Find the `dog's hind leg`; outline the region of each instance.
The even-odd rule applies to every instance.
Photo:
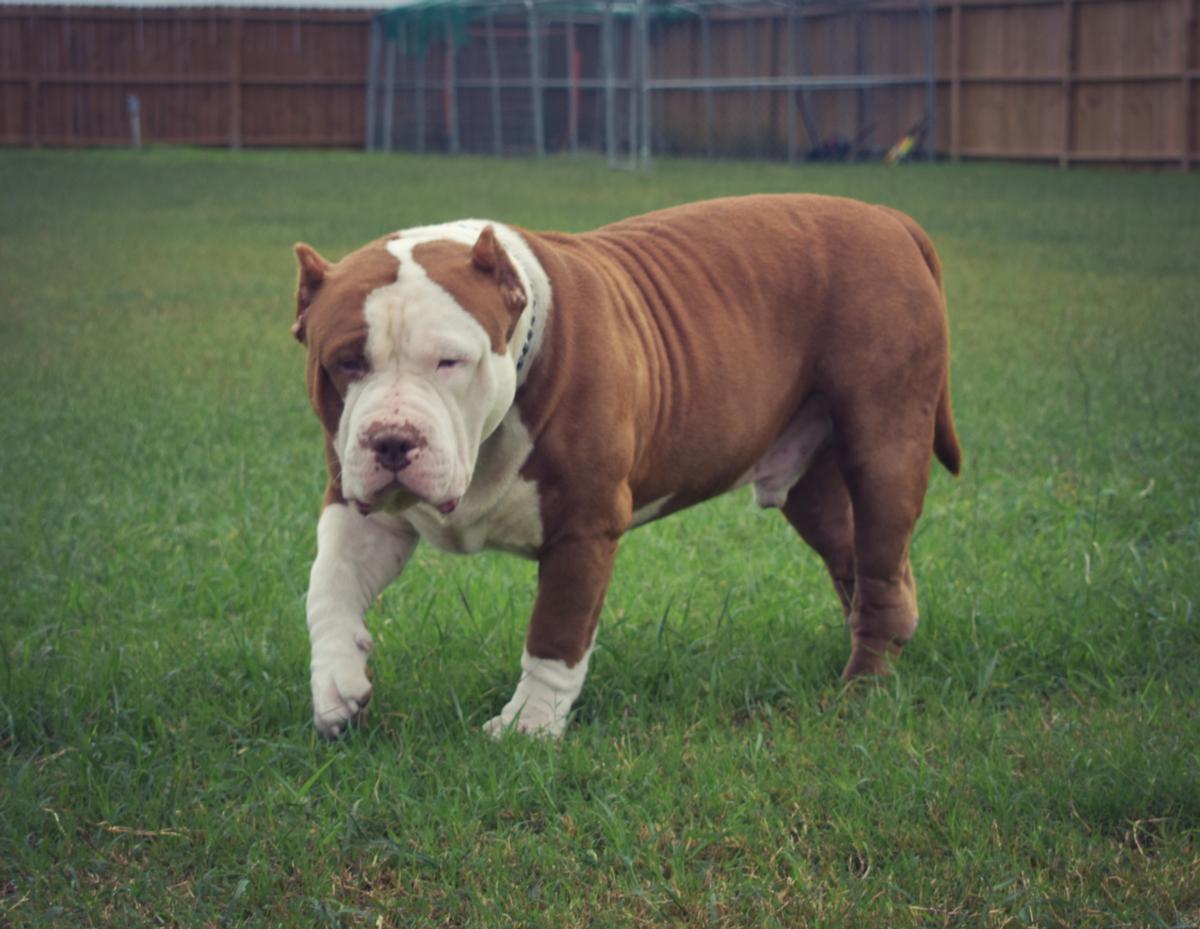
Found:
[[[891,660],[897,656],[916,630],[918,615],[915,584],[909,559],[909,544],[924,501],[932,450],[933,404],[911,403],[899,408],[860,396],[834,408],[834,447],[839,470],[849,494],[853,515],[855,585],[848,623],[852,636],[852,653],[843,673],[843,679],[889,673]]]
[[[837,467],[832,447],[828,446],[820,452],[807,471],[791,489],[782,508],[783,514],[800,535],[823,559],[841,603],[845,616],[850,616],[854,592],[855,578],[853,513],[849,493]]]

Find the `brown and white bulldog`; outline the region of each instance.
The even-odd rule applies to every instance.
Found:
[[[938,257],[916,222],[891,209],[830,197],[785,195],[719,199],[651,213],[578,235],[532,232],[480,219],[416,228],[379,239],[331,265],[305,244],[296,247],[300,268],[295,336],[308,347],[307,392],[324,429],[329,476],[307,602],[315,723],[321,733],[334,737],[359,716],[372,691],[365,667],[372,641],[363,616],[380,591],[401,572],[421,537],[451,553],[497,548],[538,560],[538,589],[515,694],[485,729],[560,735],[583,683],[620,537],[634,527],[750,482],[759,505],[776,507],[825,561],[846,615],[853,645],[843,678],[885,673],[916,628],[918,613],[908,545],[923,503],[932,452],[954,474],[961,466],[948,385],[948,333]]]

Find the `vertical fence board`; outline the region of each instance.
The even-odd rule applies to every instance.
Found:
[[[1181,14],[1181,38],[1180,121],[1182,125],[1180,168],[1186,171],[1191,167],[1192,154],[1196,147],[1194,132],[1196,124],[1195,117],[1194,71],[1197,67],[1196,48],[1197,21],[1196,0],[1180,0]]]
[[[1064,168],[1069,166],[1074,142],[1072,129],[1073,99],[1074,95],[1073,78],[1076,69],[1075,58],[1075,33],[1076,25],[1074,0],[1062,0],[1062,26],[1061,31],[1062,51],[1061,55],[1062,79],[1061,105],[1062,109],[1061,133],[1062,137],[1059,165]]]
[[[242,82],[243,40],[243,19],[239,11],[234,11],[231,17],[232,39],[230,46],[230,113],[229,117],[230,125],[229,146],[237,150],[242,144],[241,122],[242,112]]]

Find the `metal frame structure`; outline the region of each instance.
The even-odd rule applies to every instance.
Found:
[[[821,134],[812,106],[813,94],[844,90],[856,94],[859,122],[870,92],[890,88],[924,89],[923,115],[919,123],[925,158],[934,158],[936,106],[934,0],[908,0],[907,5],[881,5],[873,0],[517,0],[424,0],[376,16],[371,31],[368,67],[366,149],[373,151],[407,150],[545,155],[551,150],[576,153],[585,148],[605,152],[610,166],[646,167],[663,147],[662,111],[674,101],[695,93],[702,97],[705,145],[685,153],[716,157],[717,99],[724,94],[750,94],[752,99],[784,94],[785,144],[778,154],[791,162],[803,157],[798,142],[800,122],[811,145]],[[876,9],[899,10],[921,18],[922,70],[899,74],[872,72],[859,39],[853,72],[813,75],[805,35],[806,21],[815,16],[856,17]],[[746,67],[746,73],[718,74],[714,64],[713,22],[735,23],[767,17],[785,28],[782,68]],[[699,24],[699,73],[671,74],[663,61],[664,37],[684,23]],[[851,156],[879,153],[879,145],[863,145],[868,130],[857,127]],[[582,132],[586,109],[593,125]],[[477,131],[480,120],[490,123],[486,132]]]

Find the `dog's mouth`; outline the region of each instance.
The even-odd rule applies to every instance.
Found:
[[[366,516],[376,512],[400,513],[418,504],[425,504],[432,507],[440,514],[447,517],[454,513],[462,500],[458,497],[453,497],[437,502],[423,498],[397,482],[393,482],[367,500],[354,499],[350,501],[361,514]]]

